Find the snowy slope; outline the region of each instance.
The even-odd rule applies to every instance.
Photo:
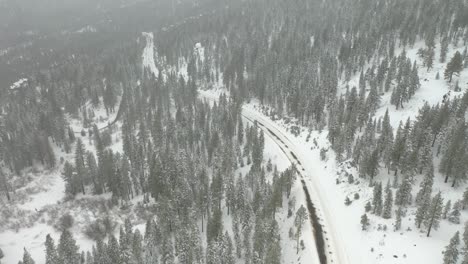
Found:
[[[468,72],[466,69],[462,71],[459,77],[454,75],[453,81],[449,84],[444,78],[444,73],[447,63],[457,51],[463,54],[464,46],[460,45],[455,48],[451,43],[448,50],[446,62],[440,63],[440,42],[435,47],[434,65],[429,71],[423,66],[423,61],[417,54],[418,50],[425,47],[424,41],[418,41],[414,46],[405,50],[407,58],[411,59],[412,62],[416,61],[418,68],[418,73],[420,80],[420,87],[409,101],[404,103],[404,107],[397,110],[395,106],[390,103],[391,94],[391,90],[381,96],[381,104],[375,115],[376,118],[383,117],[387,109],[389,110],[390,121],[392,126],[396,129],[401,121],[404,123],[409,117],[412,121],[416,117],[420,108],[426,103],[432,106],[442,102],[445,94],[451,98],[462,95],[468,88]],[[341,93],[345,93],[346,85],[350,87],[358,87],[360,73],[353,76],[349,82],[343,82],[341,86]],[[453,88],[458,80],[462,91],[455,92]],[[400,48],[396,50],[396,56],[400,55],[404,50]],[[440,80],[436,80],[437,72],[440,76]]]
[[[322,204],[321,213],[329,240],[337,242],[333,248],[334,263],[352,263],[375,264],[414,263],[437,264],[441,262],[442,252],[452,235],[457,231],[463,232],[463,224],[454,224],[442,219],[440,229],[432,232],[428,239],[424,231],[420,232],[414,225],[414,214],[416,208],[410,207],[403,221],[401,230],[396,233],[393,229],[395,214],[389,220],[369,214],[371,224],[368,231],[361,232],[360,217],[364,212],[364,205],[372,199],[372,191],[367,180],[359,178],[356,168],[347,162],[337,164],[332,150],[328,150],[326,160],[322,161],[320,157],[320,148],[328,149],[327,132],[309,131],[305,128],[301,128],[301,134],[296,137],[290,131],[291,125],[295,123],[282,120],[273,121],[268,117],[262,114],[262,108],[255,103],[251,104],[244,106],[243,113],[257,120],[280,137],[290,150],[295,153],[306,173],[308,187],[315,194],[314,201],[320,201],[317,205]],[[434,192],[441,191],[445,201],[452,200],[452,203],[461,198],[464,188],[453,188],[443,182],[443,177],[436,171]],[[375,180],[386,183],[388,179],[392,179],[394,175],[387,175],[386,170],[382,169]],[[463,211],[461,217],[461,223],[468,220],[468,213]],[[347,196],[354,202],[349,206],[345,206],[344,201]],[[418,191],[419,181],[413,185],[413,196]],[[348,183],[348,174],[353,174],[355,183]],[[361,197],[357,200],[353,199],[355,192]],[[310,140],[306,139],[310,132]],[[396,189],[392,189],[394,194]]]
[[[146,39],[146,45],[144,49],[142,57],[143,59],[143,66],[144,68],[148,68],[157,78],[159,71],[156,66],[154,56],[155,56],[154,49],[154,34],[151,32],[143,32],[143,35]]]
[[[26,179],[26,183],[15,191],[12,202],[7,204],[0,196],[0,203],[3,207],[0,211],[0,219],[2,219],[2,209],[15,214],[5,218],[6,222],[0,224],[0,247],[5,255],[1,263],[12,264],[17,263],[22,257],[24,247],[28,250],[37,264],[45,263],[44,248],[45,236],[49,233],[57,242],[61,233],[52,226],[63,214],[68,213],[74,217],[74,226],[71,230],[81,250],[90,250],[94,243],[82,233],[86,225],[100,216],[93,213],[87,204],[109,199],[110,197],[78,195],[75,200],[65,201],[65,184],[62,176],[63,164],[60,160],[73,162],[74,156],[74,145],[71,146],[72,152],[66,153],[51,141],[58,165],[52,169],[46,169],[41,165],[36,165],[27,171],[21,179]],[[111,121],[115,119],[117,111],[107,114],[102,104],[96,108],[89,103],[82,106],[79,116],[67,116],[69,123],[77,138],[81,138],[86,150],[95,153],[95,148],[90,137],[81,135],[82,130],[87,132],[90,127],[84,127],[82,114],[85,107],[88,114],[92,111],[94,115],[94,119],[89,119],[90,124],[95,124],[100,128],[106,128]],[[118,122],[113,130],[112,139],[113,143],[111,147],[113,151],[122,152],[121,130]]]

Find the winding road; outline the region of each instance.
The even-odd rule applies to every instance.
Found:
[[[290,139],[290,135],[268,118],[264,117],[261,113],[249,107],[244,106],[241,113],[244,118],[253,123],[256,122],[259,128],[263,130],[265,135],[271,138],[285,154],[292,164],[295,164],[296,169],[301,181],[306,200],[310,223],[312,227],[316,250],[315,259],[306,263],[318,263],[322,264],[331,263],[347,264],[350,263],[342,242],[339,235],[333,230],[331,225],[334,221],[331,221],[332,214],[327,210],[326,203],[323,202],[320,192],[320,186],[315,186],[310,176],[313,172],[307,165],[308,158],[299,151],[299,147]]]

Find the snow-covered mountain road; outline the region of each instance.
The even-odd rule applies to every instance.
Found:
[[[271,138],[280,148],[288,158],[295,165],[302,184],[306,199],[310,222],[314,231],[314,238],[316,249],[316,258],[307,263],[336,263],[345,264],[350,263],[349,259],[343,246],[343,241],[334,227],[333,215],[327,208],[327,197],[321,191],[323,189],[316,185],[314,173],[313,167],[306,154],[302,151],[300,146],[297,146],[286,131],[271,120],[265,117],[249,105],[242,108],[242,116],[252,122],[256,121],[259,127],[264,131],[265,135]]]

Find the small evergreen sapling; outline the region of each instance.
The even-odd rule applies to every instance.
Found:
[[[368,216],[366,215],[368,214],[363,214],[361,217],[361,222],[360,220],[361,226],[363,231],[366,231],[369,225],[370,225]]]

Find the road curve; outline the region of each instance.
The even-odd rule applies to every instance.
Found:
[[[350,263],[339,234],[333,230],[332,221],[332,214],[328,211],[320,192],[320,186],[315,186],[311,176],[313,172],[307,165],[307,156],[298,151],[295,143],[290,139],[290,135],[286,133],[269,119],[250,107],[243,106],[242,111],[242,116],[252,122],[256,121],[260,129],[276,143],[282,150],[291,162],[296,165],[297,172],[300,176],[306,199],[309,216],[313,229],[317,252],[318,257],[321,264],[332,263],[346,264]],[[317,263],[312,261],[309,263]]]
[[[281,139],[273,132],[260,122],[256,120],[250,118],[242,113],[242,116],[247,120],[253,124],[256,123],[266,136],[272,139],[282,151],[292,164],[294,164],[297,172],[301,179],[301,183],[306,197],[306,201],[309,218],[310,222],[313,232],[314,242],[316,250],[313,260],[307,260],[313,263],[327,264],[327,259],[326,250],[324,246],[325,242],[324,243],[323,232],[322,227],[318,220],[315,208],[311,200],[310,195],[306,186],[303,175],[303,171],[301,171],[305,169],[299,167],[300,163],[297,159],[296,155],[293,152],[289,151],[287,147]]]

